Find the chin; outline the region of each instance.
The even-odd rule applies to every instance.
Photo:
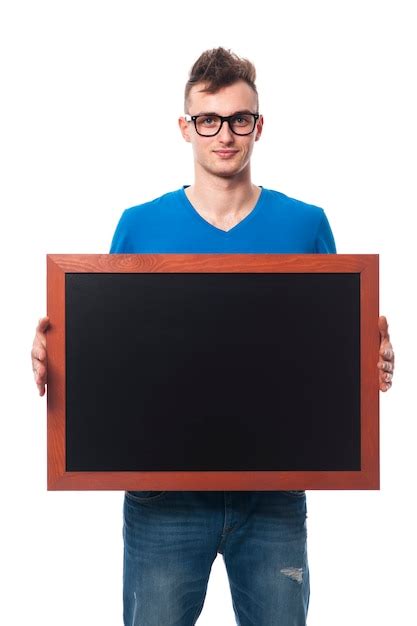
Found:
[[[233,178],[239,174],[239,172],[217,172],[216,175],[221,178],[230,179],[228,178]]]
[[[231,178],[241,174],[247,165],[247,163],[244,164],[240,163],[233,163],[225,163],[207,164],[204,168],[206,172],[212,175],[217,176],[224,178]]]
[[[236,167],[236,165],[228,167],[214,168],[210,169],[211,172],[216,175],[223,177],[227,177],[227,178],[235,176],[239,174],[243,171],[244,167]]]

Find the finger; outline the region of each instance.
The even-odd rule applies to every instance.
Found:
[[[379,354],[379,359],[378,363],[381,364],[379,367],[382,367],[383,364],[387,364],[391,366],[392,370],[393,371],[395,367],[395,354],[392,348],[385,348],[381,347]]]
[[[385,390],[389,387],[386,386],[391,386],[392,384],[393,373],[388,373],[380,372],[379,375],[379,387],[381,390]]]
[[[46,384],[47,380],[47,368],[42,364],[43,363],[37,362],[33,368],[34,375],[36,384],[38,385],[42,385]]]
[[[47,343],[46,334],[44,333],[38,332],[35,337],[33,344],[33,349],[38,350],[46,351],[46,347]]]
[[[392,372],[393,370],[393,365],[391,362],[387,361],[380,361],[377,363],[377,367],[381,370],[385,371],[386,372]]]
[[[50,325],[49,317],[45,317],[40,319],[36,329],[34,344],[38,344],[46,348],[46,332]]]
[[[394,359],[394,352],[390,343],[384,344],[386,343],[382,344],[380,348],[379,353],[382,358],[387,361],[393,361]]]
[[[36,332],[41,331],[39,332],[44,333],[46,331],[50,324],[50,321],[48,316],[44,316],[43,318],[40,318],[36,329]]]
[[[381,383],[379,387],[380,391],[385,392],[387,391],[391,388],[392,384],[393,383]]]
[[[37,361],[43,362],[47,360],[46,359],[47,354],[45,348],[41,345],[43,344],[34,344],[31,351],[32,362]]]
[[[380,375],[380,379],[382,383],[392,383],[393,375],[392,373],[384,373]]]
[[[389,341],[388,323],[386,317],[384,316],[380,316],[378,320],[378,325],[381,338],[381,340],[387,339]]]

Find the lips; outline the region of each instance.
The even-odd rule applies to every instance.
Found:
[[[233,150],[216,150],[218,151],[213,151],[220,156],[231,156],[237,153],[237,151]]]

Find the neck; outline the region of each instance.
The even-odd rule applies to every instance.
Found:
[[[260,194],[260,189],[251,182],[250,170],[248,166],[244,171],[232,177],[213,176],[204,171],[196,171],[194,184],[186,189],[186,194],[196,210],[207,220],[216,225],[223,223],[226,224],[240,221],[252,210]]]

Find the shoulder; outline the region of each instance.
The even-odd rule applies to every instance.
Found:
[[[153,215],[161,211],[169,209],[176,205],[178,202],[182,189],[178,189],[164,194],[151,200],[135,206],[125,209],[122,215],[123,220],[127,220],[129,221],[138,219]]]
[[[264,192],[266,201],[273,208],[283,211],[287,211],[291,213],[293,217],[297,215],[300,217],[307,217],[319,219],[322,219],[324,212],[322,208],[312,204],[296,199],[278,191],[264,188]]]
[[[148,237],[153,233],[159,230],[169,222],[169,216],[171,216],[171,222],[176,212],[175,209],[180,201],[181,189],[175,191],[169,192],[144,203],[125,209],[120,218],[113,236],[110,252],[127,253],[138,251],[143,247],[143,232]]]
[[[265,213],[270,227],[274,227],[289,240],[297,243],[297,249],[307,252],[336,252],[334,238],[326,214],[322,208],[313,204],[301,201],[274,190],[265,189],[266,209]]]

